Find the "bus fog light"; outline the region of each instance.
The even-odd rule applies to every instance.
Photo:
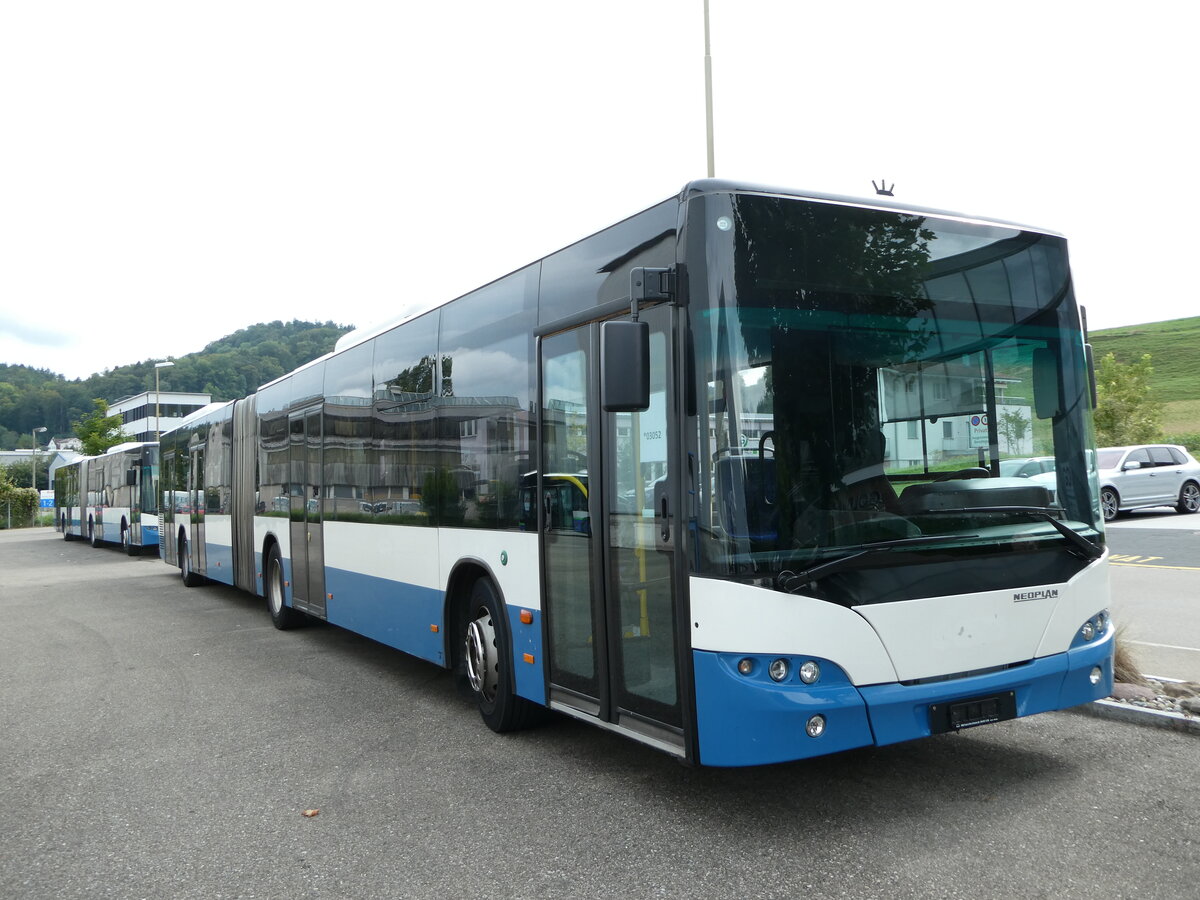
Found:
[[[772,679],[777,682],[783,682],[788,676],[790,669],[789,663],[786,659],[780,658],[772,661],[769,667],[769,674]]]
[[[826,721],[823,715],[814,715],[807,720],[806,727],[806,732],[810,738],[815,738],[820,737],[826,729]]]
[[[738,663],[737,668],[739,673],[744,676],[748,676],[753,672],[754,666],[753,660],[749,658],[743,658]]]
[[[798,671],[799,676],[802,682],[806,684],[814,684],[820,677],[820,668],[817,662],[809,660],[802,664]]]
[[[1103,676],[1103,672],[1100,666],[1094,666],[1089,674],[1089,679],[1092,685],[1099,684]]]
[[[1086,641],[1091,641],[1095,636],[1096,631],[1093,622],[1090,620],[1084,624],[1081,630],[1082,637]]]

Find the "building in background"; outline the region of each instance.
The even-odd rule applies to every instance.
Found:
[[[121,415],[124,431],[131,441],[157,441],[158,434],[173,427],[186,416],[211,403],[211,395],[204,393],[162,392],[156,395],[156,391],[150,390],[114,402],[109,405],[109,415]],[[156,398],[158,420],[156,425]]]

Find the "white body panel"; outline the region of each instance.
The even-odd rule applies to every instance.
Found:
[[[272,516],[255,516],[253,520],[254,543],[253,548],[256,554],[261,554],[267,535],[272,535],[278,543],[282,557],[286,559],[290,557],[290,523],[287,518]],[[265,566],[265,560],[259,560],[259,567]],[[260,571],[258,577],[263,577]]]
[[[1066,651],[1083,621],[1108,606],[1107,557],[1100,564],[1089,568],[1067,584],[1033,586],[962,595],[954,595],[863,606],[854,609],[874,626],[891,658],[899,680],[905,681],[990,668]]]
[[[231,517],[227,515],[206,513],[204,517],[204,533],[206,543],[220,545],[226,547],[232,547],[232,534]]]
[[[1109,606],[1108,555],[1067,583],[876,604],[848,609],[808,597],[710,579],[691,578],[694,649],[713,651],[820,656],[841,666],[855,686],[906,681],[991,668],[1066,651],[1085,620]]]
[[[460,559],[471,558],[484,563],[495,577],[505,602],[512,606],[535,610],[541,610],[538,558],[538,536],[536,532],[500,531],[465,529],[439,529],[441,558],[438,588],[444,588],[455,565]]]
[[[438,529],[430,527],[368,524],[351,522],[326,521],[323,525],[325,567],[350,571],[373,577],[429,588],[439,588],[438,547]]]
[[[851,610],[813,598],[719,580],[693,577],[690,581],[692,622],[692,644],[694,649],[720,652],[810,655],[830,660],[845,670],[852,683],[859,685],[894,682],[896,673],[880,640],[864,618]]]

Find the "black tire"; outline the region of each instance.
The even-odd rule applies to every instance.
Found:
[[[1200,511],[1200,485],[1193,481],[1190,481],[1185,483],[1181,489],[1179,500],[1175,508],[1178,513],[1185,514],[1192,514]]]
[[[1118,494],[1112,488],[1103,488],[1100,493],[1100,499],[1103,518],[1106,522],[1110,522],[1116,519],[1119,513],[1119,507],[1120,503]]]
[[[99,548],[102,542],[99,537],[93,520],[89,518],[88,527],[88,540],[92,548]]]
[[[490,729],[498,733],[515,731],[531,725],[541,712],[540,707],[516,695],[512,667],[512,650],[507,625],[500,612],[501,605],[494,589],[487,579],[481,578],[472,586],[462,638],[463,664],[468,685],[478,705],[481,717]]]
[[[122,548],[128,556],[133,557],[138,556],[140,548],[132,543],[132,527],[123,523],[121,534],[121,542]]]
[[[267,557],[264,586],[268,608],[274,627],[280,630],[287,630],[303,625],[305,621],[305,615],[286,603],[286,587],[281,555],[277,545],[272,545]]]
[[[194,587],[202,584],[203,578],[191,569],[187,538],[181,536],[178,542],[178,560],[182,583],[187,587]]]

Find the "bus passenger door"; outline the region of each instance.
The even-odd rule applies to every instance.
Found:
[[[642,312],[651,329],[651,405],[645,412],[603,413],[599,393],[599,322],[546,337],[539,342],[539,375],[542,399],[539,477],[542,577],[552,706],[567,712],[596,719],[677,754],[684,754],[675,560],[679,516],[670,509],[674,431],[673,309],[665,304]]]
[[[188,544],[189,564],[193,572],[202,575],[206,573],[205,529],[204,518],[206,506],[206,499],[204,479],[205,467],[205,446],[201,445],[190,450],[190,459],[187,476],[187,506],[189,517]]]
[[[289,420],[291,587],[292,602],[295,607],[314,616],[325,618],[323,537],[321,521],[322,465],[322,444],[321,411],[319,407],[291,416]]]

